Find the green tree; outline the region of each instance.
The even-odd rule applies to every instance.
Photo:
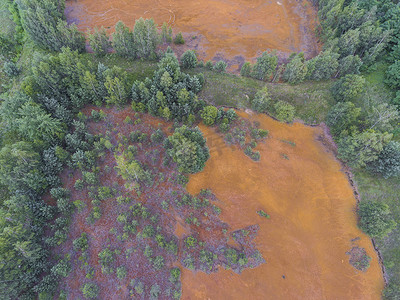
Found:
[[[400,89],[400,60],[396,60],[393,64],[388,67],[386,74],[386,78],[385,83],[389,85],[391,88],[396,89]]]
[[[380,202],[362,201],[359,206],[360,226],[362,230],[372,237],[384,237],[394,229],[396,225],[396,223],[390,214],[390,210],[387,204]]]
[[[111,47],[111,43],[107,34],[106,30],[102,26],[100,30],[96,27],[93,33],[92,34],[90,30],[88,30],[87,34],[89,41],[91,47],[96,56],[102,56],[108,53],[108,52]]]
[[[256,92],[254,99],[251,101],[251,105],[252,109],[258,112],[264,113],[267,112],[271,103],[271,99],[268,92],[268,88],[265,86],[264,88]]]
[[[21,201],[20,197],[15,204],[11,204],[11,199],[7,199],[8,204],[7,210],[0,208],[0,258],[1,262],[0,283],[0,297],[3,299],[15,299],[22,298],[22,295],[28,296],[32,296],[32,289],[38,282],[41,274],[44,270],[44,253],[38,241],[38,237],[29,229],[33,225],[30,220],[31,214],[20,206],[25,205],[29,203]],[[21,207],[17,211],[13,208]],[[28,204],[33,205],[33,203]]]
[[[194,50],[186,50],[181,57],[181,64],[183,68],[188,69],[195,68],[197,65],[198,61],[195,53]]]
[[[400,143],[396,141],[390,141],[383,149],[383,150],[379,155],[377,160],[373,161],[368,165],[368,169],[373,172],[377,173],[381,175],[385,178],[396,177],[400,176]]]
[[[165,21],[162,26],[161,33],[161,38],[162,42],[167,43],[171,43],[172,41],[172,29],[170,25],[169,27]]]
[[[177,163],[180,171],[187,173],[195,173],[201,171],[209,157],[209,151],[204,138],[201,132],[197,127],[194,129],[189,128],[184,125],[184,126],[175,129],[174,134],[170,136],[165,140],[164,145],[167,150],[168,155]]]
[[[252,74],[250,75],[254,78],[261,80],[266,80],[270,78],[275,70],[277,66],[278,60],[278,58],[274,52],[270,53],[266,51],[264,52],[263,52],[261,56],[257,58],[257,61],[253,67]]]
[[[215,106],[206,106],[203,110],[201,114],[201,117],[205,125],[210,126],[214,125],[216,118],[217,118],[218,110]]]
[[[365,79],[362,75],[349,74],[336,81],[331,90],[332,94],[336,101],[352,101],[358,98],[363,92],[365,88]]]
[[[150,174],[144,170],[139,161],[135,160],[132,156],[125,152],[120,155],[115,155],[116,162],[117,164],[116,168],[118,173],[125,181],[132,182],[139,182],[148,181]]]
[[[318,55],[307,62],[307,69],[308,73],[307,78],[314,80],[322,80],[331,78],[337,70],[339,66],[338,57],[339,59],[339,54],[329,51],[322,51]]]
[[[392,134],[377,132],[371,130],[356,134],[354,134],[351,136],[346,136],[340,139],[338,143],[338,157],[343,160],[347,162],[352,167],[357,168],[364,167],[368,163],[376,160],[379,156],[383,149],[386,145],[392,138]]]
[[[339,52],[343,58],[344,57],[350,55],[354,55],[360,42],[360,31],[358,27],[357,29],[353,29],[349,30],[340,37],[339,40],[338,44],[339,48]]]
[[[283,80],[284,80],[292,84],[300,83],[300,82],[304,81],[308,71],[307,66],[304,59],[304,55],[303,53],[299,53],[299,54],[291,56],[290,60],[286,66],[284,71],[282,75]]]
[[[155,24],[153,19],[145,19],[141,18],[136,21],[134,26],[133,35],[135,48],[136,52],[136,56],[141,58],[145,58],[155,53],[156,48],[160,41],[159,35],[157,31],[157,25]]]
[[[19,109],[19,113],[20,117],[17,122],[18,124],[18,131],[28,140],[32,142],[36,142],[43,141],[49,143],[63,138],[65,131],[60,121],[51,117],[51,115],[46,113],[40,106],[35,103],[30,101],[26,103]]]
[[[252,67],[250,62],[245,62],[242,67],[240,72],[241,76],[246,77],[250,77],[252,72]]]
[[[127,103],[129,95],[129,84],[127,78],[127,73],[122,69],[114,66],[113,68],[106,71],[105,74],[105,81],[104,85],[106,89],[108,94],[105,98],[108,104],[112,104],[122,106]]]
[[[74,24],[70,26],[66,24],[64,13],[65,6],[64,1],[50,0],[22,0],[18,2],[21,14],[22,22],[24,29],[35,43],[41,47],[56,51],[60,51],[62,47],[68,47],[74,50],[78,50],[82,53],[85,49],[85,39],[83,34],[79,32]]]
[[[115,27],[115,31],[112,35],[112,46],[114,49],[117,55],[124,57],[136,57],[136,51],[133,34],[125,24],[121,21],[118,21]]]
[[[381,131],[386,131],[390,132],[399,124],[400,118],[400,114],[396,106],[385,103],[380,103],[372,106],[370,111],[368,113],[368,122],[370,126],[369,128]]]
[[[330,128],[331,131],[334,136],[339,136],[340,134],[344,134],[349,135],[357,129],[357,122],[361,112],[361,109],[356,107],[352,102],[339,102],[329,111],[326,119],[326,123]]]
[[[335,77],[340,77],[344,76],[348,74],[359,74],[360,72],[359,70],[363,63],[359,56],[357,55],[349,55],[345,57],[341,59],[340,58],[337,74],[336,72]]]

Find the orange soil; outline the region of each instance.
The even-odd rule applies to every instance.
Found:
[[[228,270],[220,269],[219,273],[207,274],[183,269],[182,282],[183,290],[182,299],[267,299],[379,299],[384,283],[377,255],[372,247],[371,240],[357,228],[355,211],[356,201],[351,187],[337,160],[315,139],[323,133],[320,127],[310,127],[297,123],[290,125],[279,123],[264,115],[252,115],[249,120],[261,122],[261,128],[270,130],[270,136],[265,143],[260,143],[257,147],[261,154],[261,162],[254,162],[241,151],[227,146],[213,128],[200,126],[207,140],[211,155],[203,172],[191,175],[187,190],[192,194],[197,192],[202,188],[210,188],[221,201],[220,205],[222,209],[221,220],[231,225],[233,230],[258,223],[260,227],[255,242],[267,262],[253,269],[246,269],[240,275]],[[372,258],[370,268],[365,272],[358,271],[349,264],[349,256],[345,254],[354,246],[363,247]],[[266,220],[255,213],[260,209],[264,210],[272,217]],[[289,140],[297,143],[294,147],[280,140]],[[283,153],[288,155],[289,161],[281,157]],[[357,236],[361,239],[352,242]]]
[[[66,15],[69,22],[76,22],[81,30],[103,26],[110,29],[120,20],[132,28],[136,19],[141,17],[152,18],[159,24],[166,22],[172,26],[175,32],[182,31],[187,42],[187,47],[196,49],[202,59],[225,58],[239,64],[245,59],[251,59],[257,56],[263,51],[271,49],[277,49],[281,55],[286,56],[292,52],[304,51],[308,56],[314,56],[318,50],[316,39],[313,33],[317,17],[315,11],[307,0],[282,0],[276,1],[250,0],[209,0],[205,1],[181,0],[140,0],[136,1],[116,0],[103,1],[83,0],[66,0]],[[193,40],[191,36],[197,36]]]

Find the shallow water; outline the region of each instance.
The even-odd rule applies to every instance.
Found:
[[[170,23],[175,32],[182,31],[187,43],[186,48],[196,49],[202,59],[223,58],[230,60],[230,64],[241,63],[257,56],[263,51],[270,49],[277,49],[282,56],[286,56],[292,52],[304,51],[309,57],[316,54],[318,50],[316,39],[313,32],[317,17],[315,12],[308,0],[285,0],[275,1],[253,0],[205,0],[201,1],[187,0],[138,0],[134,1],[122,0],[95,1],[90,0],[66,0],[66,15],[69,22],[76,22],[81,30],[103,26],[112,30],[117,21],[122,20],[126,25],[133,27],[135,20],[141,17],[152,18],[160,25],[164,22]]]
[[[210,188],[222,202],[217,204],[222,208],[221,219],[231,225],[233,230],[258,223],[260,227],[255,243],[267,262],[255,269],[247,269],[239,275],[229,270],[220,269],[218,273],[208,275],[202,272],[195,273],[183,268],[182,282],[183,290],[182,299],[379,299],[384,283],[377,256],[368,237],[357,228],[355,210],[356,202],[352,189],[339,163],[323,146],[316,138],[324,132],[318,127],[310,127],[297,123],[290,125],[279,123],[264,115],[252,115],[249,119],[261,122],[261,128],[270,130],[270,136],[265,143],[259,143],[256,149],[261,152],[261,162],[254,162],[241,151],[227,146],[213,128],[201,126],[210,148],[211,157],[207,162],[203,172],[190,176],[188,187],[189,193],[196,193],[202,188]],[[359,271],[349,264],[349,255],[345,254],[355,245],[365,248],[368,254],[372,259],[370,268],[365,272]],[[261,218],[256,212],[259,208],[271,215],[270,219]],[[286,140],[296,142],[296,147],[281,141]],[[283,154],[288,156],[288,160],[283,158]]]

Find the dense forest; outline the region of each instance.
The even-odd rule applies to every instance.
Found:
[[[264,52],[253,64],[245,61],[238,76],[225,74],[227,65],[224,61],[199,61],[194,50],[188,50],[178,59],[170,47],[163,51],[159,47],[185,43],[181,33],[174,34],[171,27],[164,24],[160,27],[150,19],[138,19],[132,29],[119,21],[110,37],[104,27],[83,33],[65,21],[63,0],[2,0],[2,12],[10,21],[0,36],[1,54],[0,123],[0,298],[5,299],[50,299],[57,296],[59,279],[67,276],[71,268],[67,258],[55,256],[53,250],[67,240],[72,216],[76,207],[70,201],[70,193],[62,184],[60,173],[67,168],[81,171],[90,186],[101,146],[108,149],[106,140],[88,131],[89,120],[81,111],[87,104],[99,108],[92,113],[91,120],[102,119],[100,108],[113,106],[122,109],[129,104],[135,112],[155,116],[174,123],[174,132],[167,138],[161,133],[151,135],[152,142],[161,144],[166,158],[176,164],[176,170],[182,177],[202,170],[209,156],[204,138],[196,126],[200,121],[209,126],[214,126],[242,148],[251,159],[258,160],[260,155],[243,142],[245,133],[261,139],[269,133],[253,128],[247,133],[239,128],[238,117],[233,109],[227,110],[201,97],[211,80],[224,80],[227,75],[248,80],[264,87],[255,89],[246,106],[260,113],[266,113],[283,122],[292,122],[301,110],[296,104],[276,97],[268,84],[297,86],[328,81],[329,101],[324,119],[338,147],[338,158],[354,170],[397,186],[400,174],[400,3],[395,0],[329,0],[311,1],[318,8],[320,23],[317,34],[323,45],[323,51],[307,61],[303,53],[294,53],[286,60],[280,59],[275,52]],[[386,243],[385,238],[389,233],[398,235],[397,223],[400,213],[386,202],[373,199],[361,202],[359,207],[360,227],[390,253],[398,251],[398,242]],[[155,177],[126,148],[116,157],[120,176],[126,180],[137,181],[143,190]],[[389,282],[383,294],[386,299],[400,299],[400,268],[395,254],[383,254]],[[384,92],[373,90],[367,81],[368,75],[382,69]],[[82,289],[86,298],[96,298],[97,286],[88,283]],[[145,76],[137,76],[142,62],[149,62],[150,70]],[[83,251],[85,244],[83,235],[73,246]],[[123,66],[138,61],[134,72]],[[111,56],[124,63],[106,63]],[[235,255],[234,266],[247,267],[247,261],[240,265]],[[142,143],[140,135],[131,138]],[[55,205],[49,203],[48,198],[56,199]],[[178,290],[173,298],[181,297]],[[179,277],[174,270],[171,276]]]

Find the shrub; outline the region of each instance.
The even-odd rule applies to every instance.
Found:
[[[235,121],[237,118],[238,117],[236,111],[233,109],[228,109],[226,112],[226,118],[227,118],[229,122]]]
[[[226,249],[224,254],[226,259],[227,259],[229,265],[236,264],[238,261],[238,254],[236,250],[232,248],[227,248],[229,249]]]
[[[221,60],[219,61],[214,65],[213,69],[218,72],[225,72],[227,67],[227,63]]]
[[[150,290],[150,299],[158,299],[158,297],[161,291],[160,286],[158,284],[154,284],[154,286],[153,284]]]
[[[138,293],[139,295],[143,294],[144,290],[144,285],[143,283],[139,281],[135,286],[135,290],[137,294]]]
[[[292,122],[294,118],[295,112],[295,107],[290,104],[284,101],[278,101],[274,106],[274,107],[276,113],[275,115],[278,120],[284,122]]]
[[[250,62],[245,62],[242,67],[240,73],[241,76],[246,77],[250,77],[252,70],[252,68]]]
[[[372,237],[384,237],[394,229],[396,225],[396,223],[391,216],[389,207],[385,203],[379,202],[366,201],[360,203],[359,207],[360,225],[361,229]]]
[[[143,228],[142,235],[143,237],[147,238],[149,237],[153,237],[155,233],[155,231],[152,225],[147,225]]]
[[[257,210],[257,214],[261,216],[262,217],[268,218],[269,220],[270,216],[263,210],[259,210],[258,212]]]
[[[56,265],[52,267],[51,272],[57,276],[68,277],[68,276],[71,271],[72,270],[71,265],[67,260],[60,260]]]
[[[251,101],[251,105],[252,109],[258,112],[265,113],[263,112],[267,112],[271,101],[271,99],[269,95],[267,87],[264,87],[264,88],[260,90],[256,93],[255,98]]]
[[[174,40],[174,44],[181,45],[185,44],[185,41],[181,32],[180,32],[175,36]]]
[[[116,272],[118,280],[119,279],[124,279],[126,277],[127,273],[126,268],[123,266],[119,267],[117,267]]]
[[[149,258],[153,255],[153,251],[151,247],[148,245],[146,245],[144,252],[144,256],[148,258]]]
[[[214,69],[214,65],[212,61],[210,60],[206,62],[205,66],[207,69],[212,70]]]
[[[195,68],[197,65],[198,61],[195,53],[194,50],[187,50],[186,53],[185,51],[181,57],[181,64],[183,68],[188,69]]]
[[[76,250],[78,249],[82,251],[86,251],[88,248],[88,240],[87,235],[84,231],[82,234],[81,232],[81,237],[78,238],[73,241],[73,246],[74,250]]]
[[[161,131],[163,130],[157,129],[151,136],[150,138],[153,144],[154,143],[158,143],[162,142],[165,138],[165,136],[163,132]]]
[[[175,283],[178,282],[180,277],[181,273],[180,269],[177,267],[170,269],[170,277],[169,279],[171,283]]]
[[[98,298],[99,290],[98,286],[96,284],[92,283],[87,283],[83,286],[82,290],[83,294],[86,299],[94,299]]]
[[[164,266],[164,258],[161,256],[156,256],[153,262],[153,267],[157,270],[161,270]]]
[[[108,248],[106,248],[104,249],[98,253],[98,257],[101,264],[105,266],[111,264],[114,260],[114,253]]]
[[[217,118],[218,110],[215,106],[206,106],[203,110],[201,114],[201,117],[205,125],[210,126],[214,125],[216,118]]]

